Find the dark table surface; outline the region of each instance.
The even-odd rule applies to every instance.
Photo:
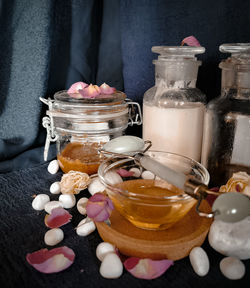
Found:
[[[47,163],[36,167],[0,175],[0,193],[1,197],[0,204],[0,287],[33,287],[37,288],[42,287],[72,287],[76,288],[81,287],[126,287],[129,285],[131,287],[182,287],[250,287],[250,260],[244,261],[246,268],[246,273],[243,279],[239,280],[229,280],[222,275],[219,269],[220,260],[224,257],[212,249],[206,240],[203,246],[208,255],[210,262],[210,272],[204,277],[200,277],[194,273],[189,261],[188,257],[175,262],[173,266],[164,274],[159,278],[152,280],[146,280],[136,279],[125,270],[119,279],[112,280],[104,279],[99,273],[100,262],[95,255],[95,251],[98,244],[102,241],[97,231],[86,237],[81,237],[76,234],[74,228],[84,216],[80,215],[77,211],[75,207],[69,210],[73,217],[71,223],[62,227],[65,238],[58,246],[67,246],[73,249],[76,255],[75,262],[67,270],[53,274],[43,274],[37,271],[25,261],[26,254],[39,250],[46,247],[43,238],[47,229],[44,223],[44,211],[40,212],[33,210],[31,204],[33,199],[31,195],[43,193],[48,194],[52,200],[57,200],[59,196],[50,194],[49,189],[50,185],[55,181],[59,181],[62,175],[60,171],[54,175],[49,174],[47,170]],[[80,193],[77,197],[90,196],[86,190]]]

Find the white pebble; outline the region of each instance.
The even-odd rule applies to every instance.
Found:
[[[129,171],[134,173],[133,176],[137,178],[139,178],[141,176],[141,172],[140,169],[139,169],[135,167],[133,169],[132,167]]]
[[[80,222],[77,227],[76,232],[79,236],[86,236],[92,233],[96,228],[95,223],[89,218],[87,217],[81,221]]]
[[[119,257],[116,253],[108,253],[104,258],[102,262],[99,270],[102,277],[109,279],[114,279],[118,278],[122,275],[123,271],[123,265]]]
[[[84,197],[83,197],[79,199],[77,203],[77,209],[80,214],[85,215],[87,214],[86,207],[88,200],[88,198]]]
[[[59,194],[61,192],[60,183],[61,182],[55,182],[51,184],[50,188],[50,192],[53,194]]]
[[[63,207],[62,203],[58,201],[51,201],[47,203],[46,203],[44,207],[45,211],[50,214],[51,214],[51,211],[56,208]]]
[[[105,175],[105,179],[108,184],[113,185],[118,184],[123,182],[122,178],[119,174],[114,171],[108,171]]]
[[[52,246],[56,245],[62,241],[64,237],[64,235],[63,231],[59,228],[54,228],[46,232],[44,237],[44,241],[46,245]]]
[[[226,256],[230,256],[235,257],[241,259],[250,259],[250,216],[247,216],[246,218],[240,221],[233,223],[229,223],[218,220],[214,220],[210,228],[208,236],[209,243],[213,249]]]
[[[209,260],[206,252],[200,247],[194,247],[191,251],[189,255],[189,258],[192,266],[195,273],[200,276],[204,276],[208,273],[209,269]]]
[[[101,261],[103,261],[104,257],[109,253],[115,252],[115,246],[110,243],[106,242],[102,242],[97,246],[96,250],[96,254],[97,258]]]
[[[50,162],[47,169],[50,174],[56,174],[58,172],[59,168],[59,164],[57,160],[54,160]]]
[[[144,179],[154,179],[155,177],[155,175],[150,171],[146,170],[142,172],[141,177]]]
[[[105,190],[105,186],[103,185],[98,177],[94,177],[96,178],[93,178],[91,182],[88,186],[88,190],[91,195],[94,195],[95,193],[102,192]]]
[[[223,259],[222,259],[220,263],[220,269],[223,275],[229,279],[233,280],[237,280],[242,278],[245,274],[245,266],[242,261],[241,261],[237,258],[231,257],[227,257]]]
[[[45,208],[45,204],[49,202],[50,200],[49,196],[45,194],[38,194],[34,199],[32,202],[32,205],[33,209],[40,211],[44,209]]]
[[[59,198],[59,202],[61,202],[63,206],[63,208],[67,208],[66,209],[74,207],[76,203],[76,199],[74,194],[61,194]]]

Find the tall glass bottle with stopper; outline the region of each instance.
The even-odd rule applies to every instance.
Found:
[[[204,124],[204,135],[202,153],[202,163],[206,166],[210,173],[212,185],[218,186],[227,182],[234,172],[243,171],[250,173],[250,43],[239,43],[235,44],[224,44],[219,47],[220,51],[226,53],[232,53],[230,57],[220,63],[219,66],[222,70],[221,96],[213,100],[208,104]]]
[[[158,59],[153,61],[155,65],[155,86],[146,91],[143,102],[143,136],[144,140],[152,140],[152,150],[164,151],[177,153],[194,159],[200,162],[203,128],[203,120],[205,108],[205,96],[200,90],[196,88],[196,84],[198,69],[201,64],[194,55],[206,52],[204,47],[178,46],[154,46],[151,51],[159,54]]]

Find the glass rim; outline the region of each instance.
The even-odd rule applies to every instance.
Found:
[[[250,55],[250,43],[226,43],[219,46],[219,51],[223,53],[229,53],[233,54],[238,53],[249,53]]]
[[[54,98],[55,102],[59,104],[60,103],[70,105],[103,105],[118,104],[122,104],[126,99],[126,95],[124,92],[120,91],[115,91],[115,93],[111,94],[100,94],[100,96],[96,98],[82,98],[78,99],[76,98],[70,97],[66,90],[63,90],[59,91],[54,94]]]
[[[199,46],[154,46],[151,48],[152,52],[160,54],[161,56],[166,55],[187,56],[189,56],[191,57],[197,54],[203,54],[205,51],[205,47]]]
[[[116,187],[106,181],[105,177],[105,173],[111,170],[120,164],[124,164],[128,162],[133,161],[129,156],[122,158],[116,156],[110,157],[101,163],[98,169],[98,176],[105,187],[118,193],[125,197],[130,198],[134,200],[139,200],[143,201],[144,200],[173,201],[184,201],[188,200],[193,199],[190,195],[186,194],[184,190],[181,194],[170,196],[160,196],[144,195],[133,192]],[[180,158],[184,159],[187,161],[196,165],[203,170],[205,174],[205,178],[202,182],[205,184],[208,184],[210,178],[207,169],[201,164],[195,160],[191,158],[175,153],[162,151],[150,150],[145,154],[152,153],[162,153],[165,155],[169,155]],[[152,205],[164,205],[164,203],[156,203]],[[107,162],[111,162],[109,166]],[[114,161],[118,159],[121,160]],[[164,179],[160,181],[165,181]],[[104,165],[108,165],[107,167]]]

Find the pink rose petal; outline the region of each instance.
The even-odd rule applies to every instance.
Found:
[[[111,213],[114,208],[112,201],[105,195],[102,193],[97,193],[90,197],[89,199],[86,206],[86,210],[88,217],[93,219],[94,221],[98,222],[102,222],[108,219],[111,214]]]
[[[128,171],[125,169],[121,168],[115,171],[122,177],[130,177],[134,175],[134,172],[132,171]]]
[[[168,259],[162,260],[141,259],[140,258],[132,257],[127,259],[124,263],[124,267],[125,267],[127,271],[137,278],[144,279],[154,279],[162,275],[174,262],[171,260],[166,260]]]
[[[90,84],[89,86],[84,89],[79,90],[79,92],[82,96],[84,98],[96,98],[99,94],[100,96],[101,91],[99,87],[96,85],[94,85]]]
[[[38,251],[31,253],[27,253],[26,258],[27,262],[37,270],[40,272],[45,273],[56,273],[64,270],[71,266],[74,261],[75,257],[75,255],[74,251],[66,246],[62,246],[64,247],[60,247],[49,250],[47,249],[42,249]]]
[[[116,90],[114,87],[110,87],[108,84],[104,83],[100,86],[101,93],[104,94],[113,94]]]
[[[89,86],[87,85],[89,84],[87,84],[83,82],[77,82],[72,85],[71,86],[68,90],[67,93],[70,94],[78,94],[79,90],[81,90]],[[72,95],[69,96],[73,97]],[[74,98],[76,98],[75,96]]]
[[[189,37],[184,38],[181,43],[181,45],[184,45],[185,44],[189,46],[197,46],[195,47],[201,46],[198,40],[193,36],[189,36]]]
[[[60,207],[58,208],[56,208],[51,211],[51,214],[47,214],[45,217],[44,221],[46,226],[50,228],[57,228],[62,226],[70,222],[72,216],[69,212],[64,209]]]

